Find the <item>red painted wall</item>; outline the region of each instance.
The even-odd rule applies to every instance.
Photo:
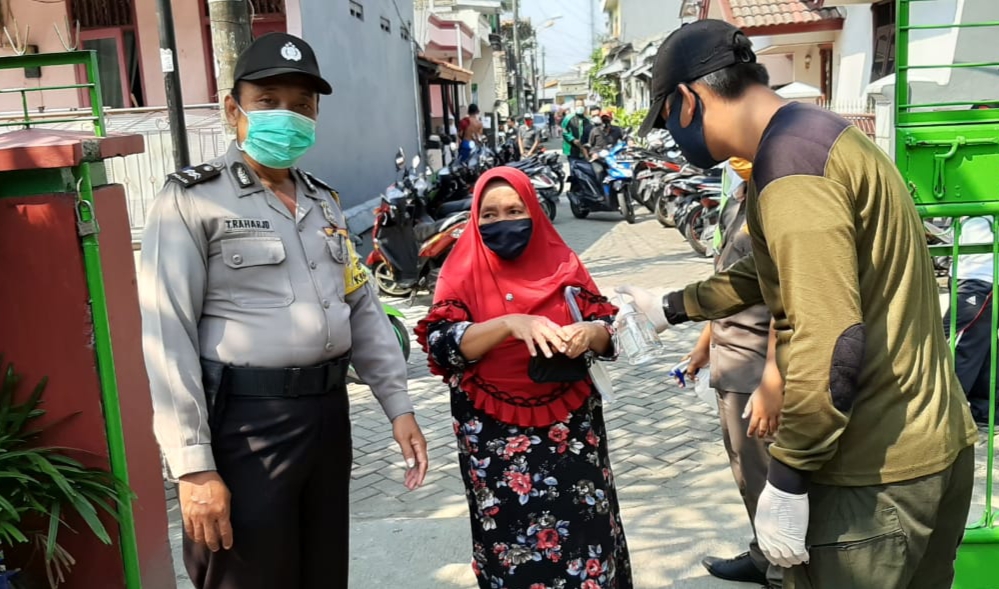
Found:
[[[50,380],[44,396],[45,423],[60,423],[44,434],[43,443],[79,449],[75,456],[89,466],[108,468],[108,455],[81,248],[77,237],[72,197],[55,195],[21,198],[0,198],[0,351],[15,366],[28,390],[44,375]],[[168,541],[164,494],[158,453],[151,433],[151,409],[147,380],[142,363],[140,325],[124,192],[119,185],[97,191],[97,212],[102,231],[100,237],[113,336],[131,482],[138,497],[135,506],[144,589],[167,589],[175,587]],[[77,562],[63,589],[118,589],[124,586],[121,556],[117,545],[105,546],[93,537],[80,521],[68,520],[79,535],[62,530],[59,541]],[[118,527],[107,517],[105,523],[114,538]],[[8,565],[15,565],[20,552],[8,557]]]

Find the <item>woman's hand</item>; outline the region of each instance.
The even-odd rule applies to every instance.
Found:
[[[566,353],[568,337],[564,333],[564,329],[546,317],[526,315],[509,315],[502,318],[510,336],[525,343],[532,357],[536,357],[539,349],[544,356],[550,358],[557,352]]]
[[[562,333],[567,337],[565,354],[571,358],[577,358],[590,350],[600,353],[606,350],[609,340],[609,334],[606,328],[596,322],[578,322],[562,328]]]

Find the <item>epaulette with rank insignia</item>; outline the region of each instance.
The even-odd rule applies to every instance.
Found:
[[[312,184],[309,188],[315,189],[316,186],[320,187],[328,191],[332,196],[338,205],[340,204],[339,193],[324,181],[318,178],[312,174],[303,170],[300,170],[302,175],[306,182]]]
[[[221,170],[210,164],[204,164],[190,167],[168,174],[167,179],[177,183],[186,188],[202,183],[220,176]]]

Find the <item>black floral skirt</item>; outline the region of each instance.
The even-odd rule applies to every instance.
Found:
[[[473,545],[473,568],[482,589],[633,589],[629,557],[608,452],[605,427],[599,395],[594,392],[587,403],[565,421],[546,427],[522,428],[502,423],[476,409],[465,393],[452,388],[452,412],[458,444],[460,465],[470,509]]]

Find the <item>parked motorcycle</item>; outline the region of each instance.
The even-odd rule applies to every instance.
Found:
[[[633,176],[630,165],[617,159],[627,146],[623,141],[610,150],[601,150],[595,160],[596,164],[579,160],[570,161],[570,186],[568,194],[572,213],[577,219],[586,219],[591,212],[619,211],[630,225],[635,222],[635,213],[629,189]]]
[[[709,255],[713,250],[712,245],[714,229],[717,226],[721,193],[721,185],[720,178],[699,175],[691,177],[676,177],[670,183],[670,192],[675,198],[676,207],[674,215],[675,226],[698,255]],[[667,200],[660,199],[660,207]],[[657,218],[661,209],[657,207]]]
[[[660,224],[668,228],[674,227],[679,229],[683,226],[678,217],[682,206],[689,206],[690,202],[684,202],[693,194],[699,191],[699,184],[706,184],[720,191],[721,181],[721,170],[717,168],[702,170],[686,163],[678,172],[671,173],[661,178],[663,186],[658,192],[653,203],[654,211]]]
[[[934,219],[924,219],[923,221],[927,244],[931,246],[948,245],[953,245],[953,236],[952,219],[946,218],[938,218]],[[952,258],[949,256],[935,256],[933,261],[936,277],[945,277],[949,276],[952,265]]]
[[[372,232],[373,248],[366,261],[371,270],[380,291],[386,295],[398,297],[412,296],[421,291],[434,289],[441,266],[467,225],[471,214],[464,210],[437,220],[428,213],[427,194],[417,189],[418,182],[401,182],[389,187],[374,212],[375,220]],[[419,156],[414,156],[412,165],[408,173],[403,170],[404,154],[400,148],[397,165],[406,177],[419,176],[415,171],[420,165]]]
[[[538,197],[543,210],[550,220],[555,221],[560,193],[554,175],[549,167],[538,154],[527,159],[506,164],[509,167],[513,167],[522,171],[529,177]]]

